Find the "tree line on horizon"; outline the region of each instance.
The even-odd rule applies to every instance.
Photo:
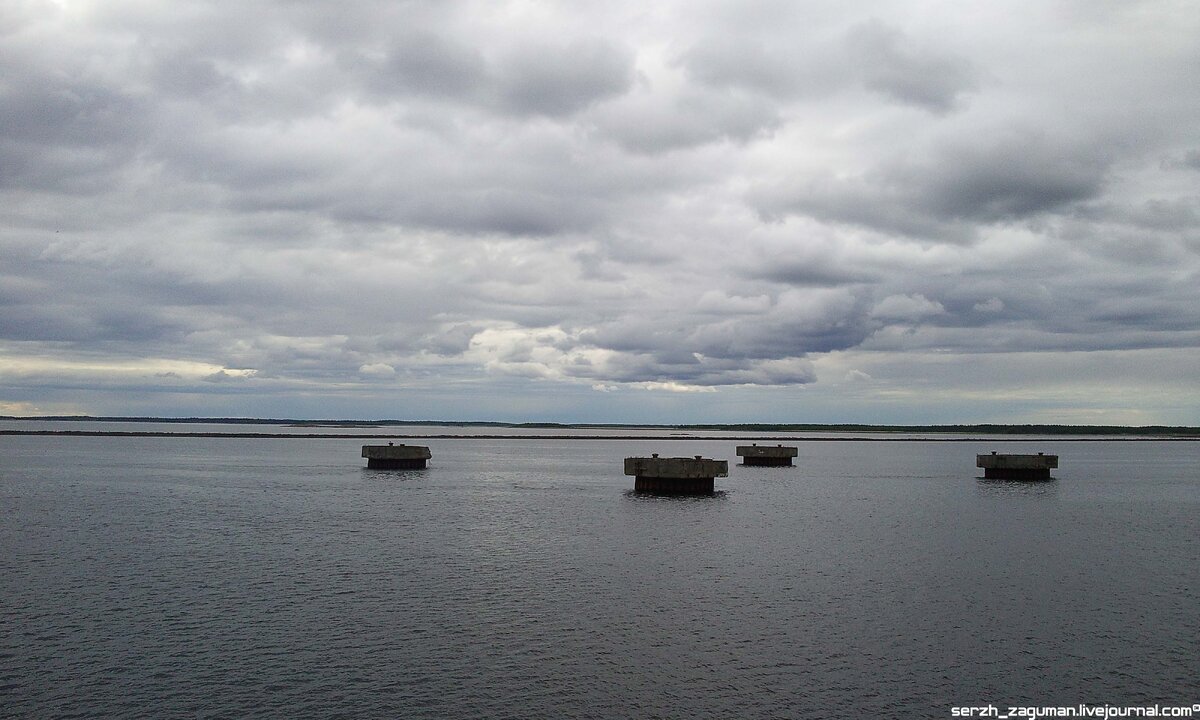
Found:
[[[488,421],[402,420],[340,420],[261,418],[110,416],[63,415],[59,416],[0,416],[2,420],[121,422],[244,424],[268,424],[300,426],[328,426],[339,427],[427,425],[457,427],[569,428],[643,428],[689,430],[773,432],[884,432],[907,433],[973,433],[1027,435],[1149,435],[1200,436],[1200,427],[1152,425],[1148,426],[1033,424],[999,424],[995,423],[961,424],[899,425],[849,423],[712,423],[690,424],[518,422]]]

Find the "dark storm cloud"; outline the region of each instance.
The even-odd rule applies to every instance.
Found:
[[[786,319],[776,319],[740,327],[730,324],[699,328],[695,335],[695,344],[710,357],[733,360],[747,358],[766,360],[779,360],[845,349],[861,343],[870,333],[870,328],[858,317],[824,319],[818,322],[804,321],[793,322]]]
[[[1062,211],[1100,195],[1111,160],[1103,148],[1075,144],[1072,140],[1050,137],[1039,131],[1002,130],[983,138],[944,141],[921,156],[908,154],[885,161],[868,173],[844,178],[828,174],[777,187],[760,187],[751,199],[767,218],[795,212],[824,220],[860,225],[890,233],[953,241],[973,238],[978,225],[1021,221],[1052,212]]]
[[[812,287],[835,287],[878,280],[880,276],[875,272],[855,267],[832,258],[819,256],[806,258],[784,258],[772,259],[744,270],[745,276],[752,279],[759,279],[793,286]]]
[[[1016,220],[1059,209],[1099,195],[1110,161],[1103,149],[1096,147],[1071,147],[1069,140],[1052,140],[1037,132],[1018,132],[972,144],[958,143],[945,149],[935,160],[936,168],[907,167],[892,170],[892,182],[915,184],[925,181],[926,185],[918,188],[917,205],[938,217],[986,223]]]
[[[861,342],[871,331],[862,300],[849,293],[821,290],[781,298],[760,311],[746,311],[732,318],[699,314],[678,315],[664,320],[624,318],[621,322],[599,326],[582,334],[579,341],[587,345],[646,360],[653,359],[663,367],[658,372],[665,377],[672,366],[688,371],[672,379],[686,383],[694,355],[703,356],[708,363],[780,360],[851,347]]]

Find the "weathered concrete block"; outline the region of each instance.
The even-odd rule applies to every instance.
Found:
[[[1035,455],[1025,454],[1001,454],[993,453],[977,455],[976,466],[984,469],[984,478],[1024,480],[1043,480],[1050,479],[1050,470],[1058,467],[1058,456],[1039,453]]]
[[[792,458],[798,457],[798,448],[794,446],[760,446],[753,444],[749,446],[736,446],[736,455],[743,458],[743,464],[747,466],[792,466]]]
[[[698,456],[691,458],[676,457],[668,458],[661,458],[656,454],[649,458],[639,457],[624,458],[624,474],[635,476],[635,490],[668,494],[712,494],[714,490],[714,478],[728,476],[728,461],[708,459]]]
[[[374,469],[417,469],[426,467],[426,461],[432,457],[428,447],[420,446],[397,445],[390,443],[386,445],[363,445],[361,456],[368,459],[367,467]]]

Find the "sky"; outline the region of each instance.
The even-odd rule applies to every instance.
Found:
[[[758,422],[1200,424],[1200,14],[1190,0],[835,1],[669,0],[654,2],[199,0],[0,0],[0,415],[58,414],[661,423]]]

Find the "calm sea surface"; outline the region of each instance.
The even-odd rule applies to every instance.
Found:
[[[804,442],[795,469],[737,467],[733,440],[553,440],[544,438],[427,440],[435,458],[421,471],[368,471],[359,455],[362,440],[0,436],[0,714],[14,716],[525,718],[663,717],[668,718],[947,717],[959,705],[1187,704],[1200,702],[1200,448],[1198,442]],[[652,453],[731,459],[714,498],[670,499],[634,495],[621,458]],[[1059,453],[1062,465],[1051,483],[982,481],[973,454],[987,451]]]

